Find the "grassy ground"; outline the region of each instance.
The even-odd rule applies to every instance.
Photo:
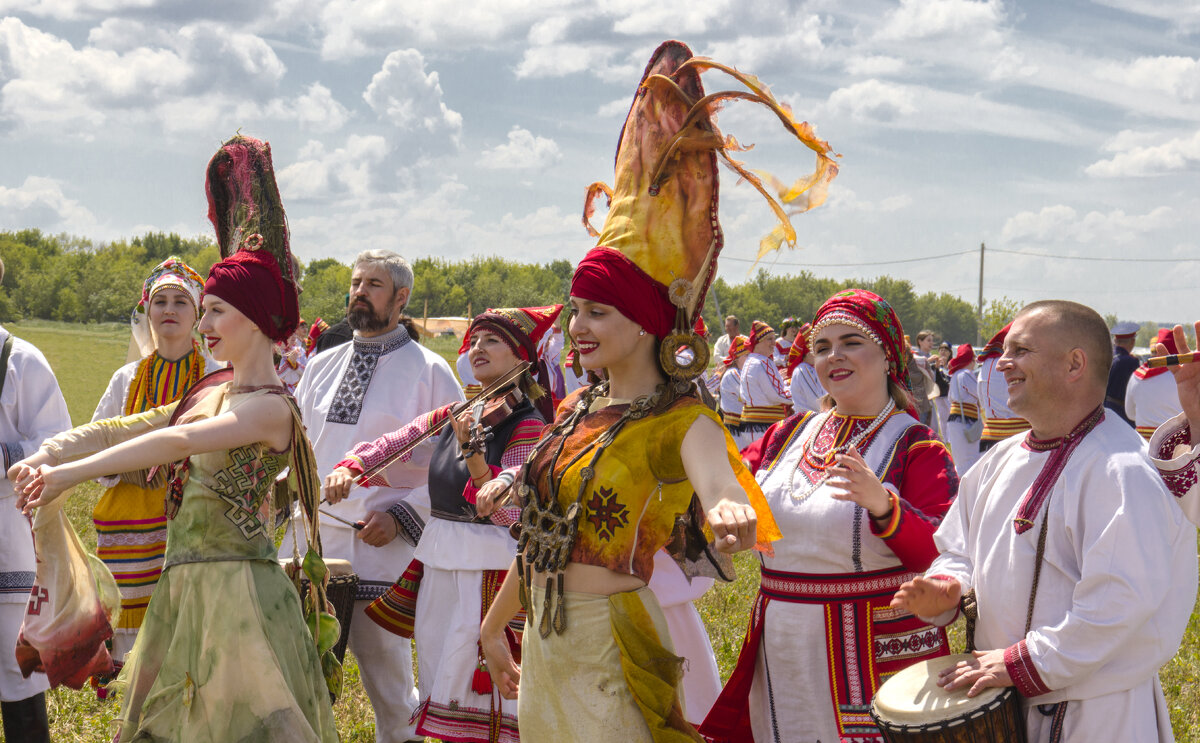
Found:
[[[38,346],[47,357],[59,379],[75,425],[88,421],[113,371],[123,364],[128,346],[128,327],[116,324],[84,326],[40,321],[7,325],[14,333]],[[739,578],[731,585],[719,586],[697,602],[711,638],[722,677],[727,678],[734,666],[759,579],[754,556],[742,553],[734,559]],[[1200,742],[1200,685],[1196,669],[1200,667],[1200,613],[1194,613],[1179,653],[1159,674],[1170,706],[1176,740]],[[108,743],[112,737],[112,721],[120,702],[98,702],[92,692],[61,689],[48,694],[54,741]],[[373,715],[359,679],[358,667],[351,653],[346,654],[344,695],[334,707],[338,730],[344,743],[371,743],[374,739]],[[78,488],[67,507],[68,515],[88,549],[95,548],[95,533],[91,525],[91,510],[102,489],[90,482]],[[450,339],[434,339],[426,345],[453,362],[459,343]],[[952,646],[958,651],[964,646],[960,624],[951,629]]]

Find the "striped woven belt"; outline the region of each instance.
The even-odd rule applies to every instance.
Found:
[[[765,423],[770,424],[782,420],[788,416],[790,412],[789,408],[785,405],[756,406],[746,405],[743,409],[741,415],[741,421],[745,423]]]
[[[950,404],[949,411],[950,415],[958,415],[967,417],[973,420],[977,420],[979,416],[978,406],[976,404],[955,402]]]
[[[911,579],[917,574],[900,567],[869,572],[844,574],[807,574],[771,570],[763,566],[761,578],[760,592],[771,599],[794,603],[820,603],[852,601],[893,596],[903,582]]]
[[[1029,423],[1023,419],[1017,418],[985,418],[981,438],[985,441],[1000,441],[1024,432],[1030,429]]]
[[[736,426],[740,425],[742,421],[740,413],[726,412],[722,412],[724,422],[726,426]]]
[[[1136,431],[1144,437],[1148,442],[1152,436],[1157,428],[1158,427],[1152,426],[1140,426],[1136,426]]]

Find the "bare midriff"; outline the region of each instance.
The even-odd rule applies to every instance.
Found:
[[[619,573],[602,566],[571,562],[567,566],[564,572],[565,579],[564,590],[568,592],[587,593],[599,595],[610,595],[623,592],[635,591],[646,586],[646,582],[632,574]],[[532,576],[533,583],[538,586],[544,588],[547,581],[547,573],[533,571]]]

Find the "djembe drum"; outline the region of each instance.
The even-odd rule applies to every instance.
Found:
[[[333,608],[333,612],[340,624],[340,637],[332,649],[339,661],[343,663],[348,641],[358,582],[358,578],[348,561],[339,559],[326,558],[324,562],[329,573],[329,578],[326,591],[326,598]],[[309,581],[304,574],[300,573],[299,590],[303,606],[309,589]],[[280,560],[281,565],[288,574],[292,560]]]
[[[1016,690],[1012,687],[986,689],[974,697],[967,697],[966,690],[948,691],[936,684],[940,671],[972,656],[964,654],[942,657],[918,663],[901,671],[886,681],[875,695],[870,712],[884,739],[892,743],[1027,743],[1024,717]]]

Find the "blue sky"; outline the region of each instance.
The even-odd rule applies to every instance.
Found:
[[[1196,319],[1200,231],[1200,5],[1191,0],[813,0],[805,2],[738,0],[611,0],[605,3],[539,0],[207,0],[0,0],[0,228],[34,227],[110,240],[154,229],[207,235],[202,170],[219,143],[237,131],[271,141],[296,253],[303,259],[331,256],[346,260],[365,247],[390,247],[410,257],[502,255],[521,260],[577,259],[593,244],[579,223],[584,190],[593,180],[611,181],[613,147],[648,54],[665,38],[679,38],[704,55],[758,75],[844,157],[826,205],[794,219],[799,246],[759,264],[771,270],[850,278],[886,274],[911,280],[919,291],[948,291],[975,302],[980,241],[988,244],[984,299],[1071,298],[1125,319],[1171,322]],[[811,152],[791,141],[765,109],[733,105],[718,116],[721,130],[755,146],[745,161],[789,180],[812,169]],[[723,173],[721,215],[727,238],[720,271],[728,281],[742,281],[773,216],[752,189]],[[733,87],[720,73],[705,73],[709,91]]]

